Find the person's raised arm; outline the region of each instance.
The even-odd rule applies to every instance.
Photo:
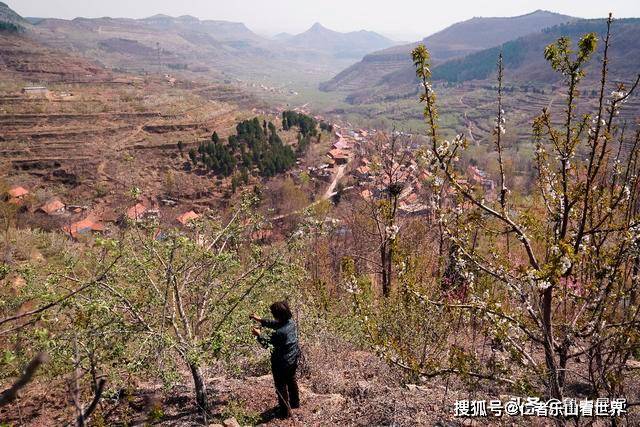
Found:
[[[260,319],[260,324],[264,327],[271,329],[278,329],[281,325],[279,321],[268,319]]]
[[[280,322],[279,322],[275,320],[268,319],[264,319],[260,317],[254,313],[254,314],[250,315],[250,319],[251,319],[259,323],[263,327],[265,327],[271,329],[276,329],[280,326]]]
[[[272,343],[272,336],[271,336],[267,334],[263,334],[261,330],[258,328],[252,328],[252,333],[256,338],[260,345],[264,347],[264,348],[268,348]]]

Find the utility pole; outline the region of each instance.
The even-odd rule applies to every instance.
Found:
[[[157,50],[157,56],[158,72],[160,75],[162,67],[161,62],[161,56],[160,43],[158,42],[156,42]]]

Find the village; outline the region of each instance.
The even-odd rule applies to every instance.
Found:
[[[640,2],[468,2],[434,5],[427,2],[163,1],[0,0],[0,426],[201,426],[218,427],[369,426],[640,426],[640,51]]]
[[[401,184],[401,190],[397,198],[399,215],[433,217],[433,199],[426,185],[432,178],[430,173],[419,168],[415,155],[419,145],[410,134],[395,132],[390,136],[381,134],[376,129],[353,129],[345,125],[341,126],[335,123],[331,126],[335,129],[335,140],[327,154],[327,161],[318,167],[309,167],[310,171],[317,177],[331,180],[325,195],[326,199],[336,194],[336,188],[341,180],[348,181],[354,185],[342,186],[342,191],[355,191],[364,201],[371,202],[386,198],[391,184]],[[485,171],[470,163],[466,170],[466,178],[458,181],[462,184],[468,184],[482,189],[488,198],[495,196],[496,183]],[[391,147],[391,142],[393,138],[410,140],[408,144]],[[315,119],[322,120],[322,116]]]
[[[324,200],[332,200],[338,193],[356,195],[365,202],[372,203],[386,197],[390,184],[401,184],[401,190],[397,197],[399,215],[433,217],[433,205],[427,184],[431,177],[428,172],[419,170],[414,153],[420,146],[413,136],[397,132],[390,137],[411,141],[400,146],[390,147],[390,138],[386,135],[374,129],[354,128],[351,124],[313,114],[306,106],[293,109],[299,113],[308,115],[329,130],[330,139],[325,156],[314,160],[315,164],[299,161],[289,175],[298,176],[303,172],[318,182],[318,192],[311,204]],[[66,201],[62,196],[53,194],[45,198],[32,196],[47,186],[34,188],[23,182],[10,177],[4,198],[11,204],[17,207],[24,225],[58,229],[74,240],[95,234],[108,235],[120,227],[153,220],[161,225],[157,233],[159,237],[161,228],[189,228],[195,221],[214,213],[210,203],[197,205],[168,194],[146,194],[144,188],[136,188],[133,194],[117,198],[117,202],[80,203],[76,201]],[[73,99],[74,95],[71,91],[52,91],[43,86],[26,86],[20,91],[25,100],[51,102]],[[484,171],[470,164],[466,172],[469,183],[478,186],[488,193],[495,191],[495,183]],[[269,110],[252,110],[252,112],[267,117],[279,117],[283,108]],[[166,74],[164,81],[172,87],[176,86],[176,79]],[[183,124],[154,125],[179,130]],[[259,240],[272,237],[270,230],[263,230]],[[276,221],[291,214],[286,212],[271,218]]]

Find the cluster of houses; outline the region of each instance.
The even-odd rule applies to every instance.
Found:
[[[429,179],[429,175],[425,172],[417,173],[417,164],[413,159],[404,164],[394,166],[394,176],[389,177],[376,171],[380,168],[373,166],[373,160],[369,159],[367,152],[371,151],[366,148],[377,131],[363,129],[353,130],[334,124],[336,140],[327,154],[328,159],[325,164],[317,168],[308,168],[314,173],[321,176],[331,176],[333,169],[337,166],[347,165],[356,159],[358,163],[350,172],[357,182],[360,189],[360,194],[363,199],[370,201],[382,198],[389,187],[390,181],[397,182],[402,182],[402,190],[398,198],[399,202],[398,209],[401,214],[415,216],[428,215],[432,212],[428,204],[424,202],[426,198],[423,189],[425,180]],[[412,155],[406,157],[412,159]]]
[[[410,216],[431,216],[433,212],[432,194],[428,190],[427,182],[434,178],[429,172],[419,169],[412,152],[416,147],[412,145],[405,147],[406,156],[396,156],[403,159],[401,164],[395,163],[390,167],[382,168],[378,160],[368,156],[377,157],[376,151],[367,146],[369,143],[366,132],[358,131],[356,137],[345,143],[341,137],[333,147],[330,157],[335,152],[336,159],[342,159],[342,154],[348,155],[349,160],[353,155],[357,156],[357,165],[351,170],[351,174],[358,183],[362,200],[373,201],[386,197],[392,184],[399,184],[398,210],[401,215]],[[467,179],[463,181],[472,185],[481,187],[487,195],[494,192],[496,187],[495,181],[484,171],[473,164],[467,167]],[[389,146],[382,145],[381,150],[389,150]]]
[[[328,166],[348,164],[355,158],[358,162],[356,167],[351,169],[351,174],[356,180],[360,189],[360,196],[365,200],[370,201],[382,198],[392,181],[402,183],[402,191],[398,197],[399,203],[398,207],[401,214],[410,215],[426,215],[430,213],[429,206],[421,201],[425,198],[422,196],[423,182],[430,177],[424,171],[416,176],[417,164],[413,160],[401,165],[396,164],[393,169],[392,177],[381,173],[367,153],[372,151],[366,148],[377,131],[370,131],[363,129],[356,130],[342,130],[336,132],[337,139],[328,154],[329,159]]]
[[[399,184],[398,210],[401,215],[410,216],[427,216],[431,214],[430,204],[423,202],[431,197],[423,191],[425,187],[424,183],[431,176],[426,172],[417,173],[417,164],[412,159],[405,164],[395,164],[385,174],[378,166],[374,166],[371,160],[364,156],[359,160],[359,166],[353,170],[352,175],[357,178],[360,188],[360,196],[366,201],[372,201],[386,197],[391,184]]]
[[[493,192],[496,187],[495,181],[489,178],[488,174],[484,171],[473,165],[469,165],[467,169],[467,174],[471,182],[475,184],[479,185],[487,192]]]
[[[331,150],[327,153],[328,159],[327,163],[329,167],[343,165],[348,163],[353,159],[356,154],[356,148],[368,138],[370,134],[369,131],[362,129],[356,131],[350,130],[342,130],[336,125],[333,127],[339,129],[335,132],[335,136],[339,139],[332,145]]]
[[[83,235],[106,232],[107,228],[105,224],[109,222],[122,225],[160,218],[160,209],[148,200],[143,200],[126,209],[121,215],[114,211],[99,213],[91,212],[84,216],[80,220],[69,223],[62,227],[63,232],[75,239]],[[85,206],[66,205],[59,198],[55,197],[50,199],[33,211],[42,213],[51,216],[55,216],[80,214],[89,208]],[[7,192],[7,201],[18,206],[25,206],[30,191],[21,186],[13,186]],[[193,221],[197,220],[202,216],[192,210],[188,210],[175,217],[175,225],[187,226]]]
[[[341,166],[346,165],[356,156],[355,149],[358,141],[362,141],[362,134],[368,135],[368,132],[364,130],[355,131],[345,130],[341,130],[339,125],[333,123],[333,127],[337,130],[333,133],[337,139],[332,145],[330,150],[326,154],[326,161],[318,167],[310,166],[307,168],[310,173],[317,177],[327,180],[333,175],[336,166]],[[324,119],[320,116],[314,116],[316,120],[322,121]]]

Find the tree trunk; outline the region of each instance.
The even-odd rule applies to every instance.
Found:
[[[393,259],[394,255],[393,253],[394,247],[394,243],[392,239],[388,244],[387,251],[387,256],[386,261],[387,263],[385,267],[386,268],[387,284],[387,296],[391,295],[392,288],[393,268],[392,270],[393,264]]]
[[[560,385],[558,367],[556,362],[553,338],[552,315],[553,286],[550,286],[544,290],[542,305],[543,311],[542,324],[544,331],[544,346],[546,366],[548,371],[548,384],[550,397],[560,400],[562,400],[562,393]]]
[[[390,256],[388,248],[389,242],[385,242],[380,246],[380,251],[382,274],[382,288],[383,296],[387,298],[390,294],[391,282],[390,261]]]
[[[200,368],[198,365],[192,364],[188,364],[191,371],[194,383],[195,390],[196,396],[196,401],[199,413],[203,416],[205,424],[207,423],[208,401],[207,402],[206,384]]]

